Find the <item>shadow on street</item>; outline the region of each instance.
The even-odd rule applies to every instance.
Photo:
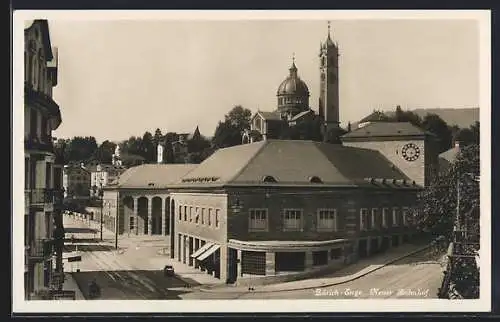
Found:
[[[95,279],[101,290],[101,300],[118,299],[122,300],[125,299],[135,300],[142,299],[155,300],[170,299],[182,299],[179,295],[189,293],[190,289],[185,286],[190,283],[193,286],[200,285],[193,280],[182,280],[176,276],[164,276],[163,270],[150,271],[142,270],[132,270],[130,271],[102,271],[82,272],[72,273],[73,277],[81,290],[85,298],[89,299],[89,286],[91,281]],[[168,288],[176,288],[175,290]]]
[[[64,252],[72,252],[77,250],[80,251],[85,252],[106,251],[110,251],[115,250],[114,246],[106,245],[95,244],[85,245],[65,244],[64,247]]]
[[[98,233],[99,231],[99,230],[88,227],[65,227],[64,231],[66,234],[79,233]]]

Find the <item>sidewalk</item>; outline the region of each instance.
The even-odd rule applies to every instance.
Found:
[[[410,245],[405,245],[391,252],[385,253],[370,259],[366,259],[350,265],[332,274],[329,277],[306,279],[276,284],[263,285],[251,292],[253,293],[264,293],[313,289],[338,285],[349,282],[362,277],[392,263],[428,249],[429,245],[424,246]],[[210,288],[210,286],[199,288],[199,291],[211,293],[239,293],[248,291],[248,287],[228,286],[223,288],[219,287]],[[372,265],[367,265],[367,261],[374,261],[377,263]]]
[[[65,273],[65,280],[63,286],[63,290],[66,290],[75,291],[75,300],[86,300],[77,284],[74,280],[71,273]]]

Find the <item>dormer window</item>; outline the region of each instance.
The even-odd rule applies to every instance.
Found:
[[[312,183],[323,183],[323,181],[317,176],[313,176],[309,178],[309,181]]]
[[[272,176],[268,175],[267,175],[263,177],[262,182],[270,183],[274,183],[278,181]]]

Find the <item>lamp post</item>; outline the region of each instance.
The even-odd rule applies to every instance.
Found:
[[[103,196],[102,183],[102,179],[100,179],[100,187],[99,194],[101,199],[100,206],[101,206],[100,213],[100,240],[103,241]]]

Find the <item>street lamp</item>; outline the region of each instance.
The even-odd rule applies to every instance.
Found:
[[[100,214],[100,240],[103,241],[103,198],[102,181],[102,177],[100,180],[100,188],[99,193],[101,200],[100,207],[101,205]]]

